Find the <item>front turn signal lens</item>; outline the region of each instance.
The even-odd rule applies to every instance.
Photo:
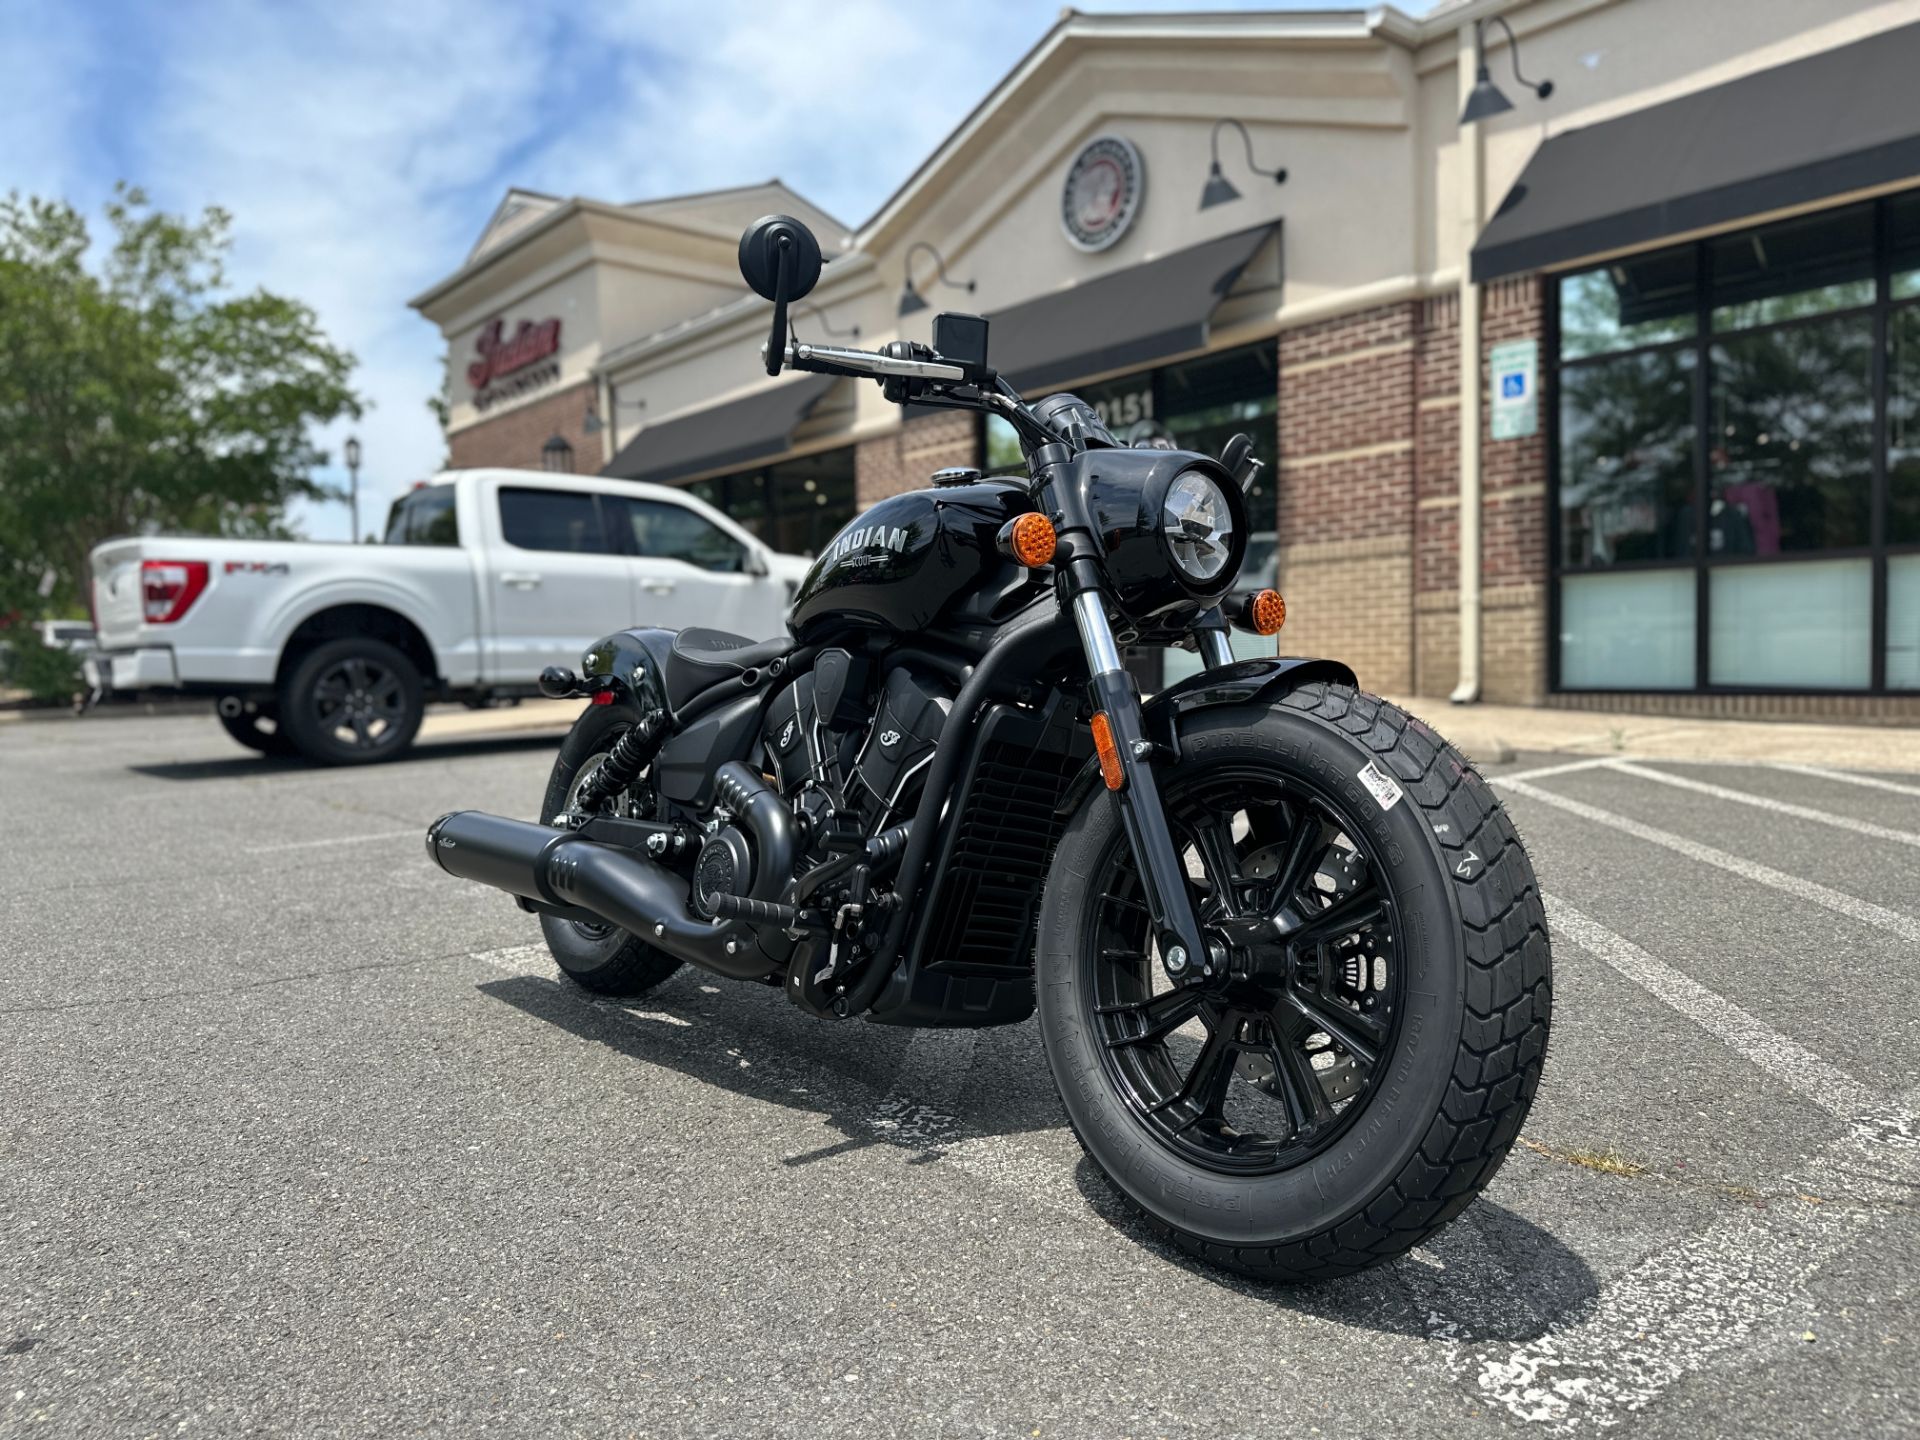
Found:
[[[1032,569],[1048,565],[1053,559],[1057,544],[1057,536],[1052,522],[1043,513],[1029,512],[1015,518],[1008,528],[1006,550],[1010,557],[1021,566]]]
[[[1245,623],[1255,633],[1262,636],[1275,635],[1284,625],[1287,612],[1285,602],[1278,592],[1271,589],[1265,589],[1256,593],[1245,604]]]
[[[1117,791],[1123,787],[1125,778],[1120,755],[1114,738],[1110,721],[1106,713],[1097,711],[1091,722],[1092,734],[1104,782],[1109,790]]]

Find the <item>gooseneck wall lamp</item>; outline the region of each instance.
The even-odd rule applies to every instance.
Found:
[[[1240,135],[1245,149],[1248,169],[1254,174],[1270,178],[1277,184],[1283,184],[1289,176],[1286,167],[1280,167],[1270,170],[1259,167],[1254,161],[1251,137],[1245,125],[1237,119],[1223,118],[1214,123],[1210,138],[1211,165],[1199,204],[1201,210],[1238,199],[1241,193],[1223,174],[1218,151],[1219,136],[1223,128],[1231,127]]]
[[[924,250],[933,257],[936,268],[936,278],[939,284],[972,292],[977,288],[975,280],[955,281],[947,277],[944,260],[939,251],[928,242],[918,241],[909,247],[906,257],[906,275],[898,306],[898,315],[903,317],[928,308],[929,303],[913,283],[912,263],[915,253]]]
[[[860,326],[856,323],[844,330],[835,328],[831,323],[825,311],[818,306],[807,302],[797,308],[815,317],[818,321],[824,334],[835,337],[857,339],[861,336]]]
[[[1517,36],[1504,16],[1495,16],[1490,19],[1475,21],[1476,81],[1463,109],[1459,123],[1464,126],[1512,109],[1512,102],[1491,80],[1484,48],[1484,30],[1490,24],[1496,24],[1506,33],[1515,82],[1533,91],[1539,99],[1546,100],[1553,92],[1553,82],[1549,79],[1533,82],[1520,73]]]

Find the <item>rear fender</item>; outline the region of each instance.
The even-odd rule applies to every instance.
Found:
[[[619,700],[630,703],[642,712],[668,712],[663,676],[665,662],[677,631],[656,628],[636,628],[613,633],[596,642],[582,655],[582,677],[609,687]]]
[[[1273,705],[1284,694],[1306,683],[1323,682],[1357,686],[1357,677],[1347,665],[1333,660],[1298,657],[1242,660],[1223,667],[1204,670],[1158,692],[1143,705],[1143,733],[1176,765],[1180,757],[1180,733],[1186,717],[1202,709],[1237,704]],[[1099,780],[1098,758],[1088,761],[1064,794],[1058,813],[1073,813]]]

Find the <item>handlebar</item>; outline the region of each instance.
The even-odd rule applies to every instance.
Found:
[[[785,347],[783,362],[788,367],[832,374],[841,373],[879,377],[899,377],[963,382],[970,378],[963,366],[931,359],[897,357],[855,348],[818,345],[791,340]],[[766,359],[767,347],[762,346],[762,359]]]

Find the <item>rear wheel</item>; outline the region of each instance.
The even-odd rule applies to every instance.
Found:
[[[410,746],[423,718],[424,698],[420,674],[409,658],[393,646],[375,639],[351,637],[324,642],[297,661],[281,687],[278,709],[288,735],[303,756],[322,764],[341,765],[373,763],[394,758]]]
[[[681,962],[616,926],[543,914],[539,919],[550,950],[563,973],[587,990],[610,996],[632,999],[653,989],[679,969]],[[571,806],[580,787],[633,722],[631,712],[622,706],[587,706],[571,730],[552,769],[540,812],[542,824],[550,824]],[[628,799],[623,795],[615,799],[616,808]],[[644,775],[636,786],[646,784]]]
[[[1161,775],[1161,792],[1212,952],[1172,972],[1154,942],[1137,869],[1114,803],[1096,794],[1063,836],[1048,883],[1037,956],[1042,1037],[1071,1122],[1086,1151],[1129,1205],[1157,1232],[1210,1261],[1266,1279],[1301,1280],[1346,1274],[1407,1251],[1460,1212],[1491,1178],[1520,1129],[1542,1070],[1550,1008],[1549,949],[1530,864],[1504,813],[1470,763],[1400,709],[1346,687],[1308,685],[1275,707],[1224,707],[1199,713],[1183,728],[1181,764]]]

